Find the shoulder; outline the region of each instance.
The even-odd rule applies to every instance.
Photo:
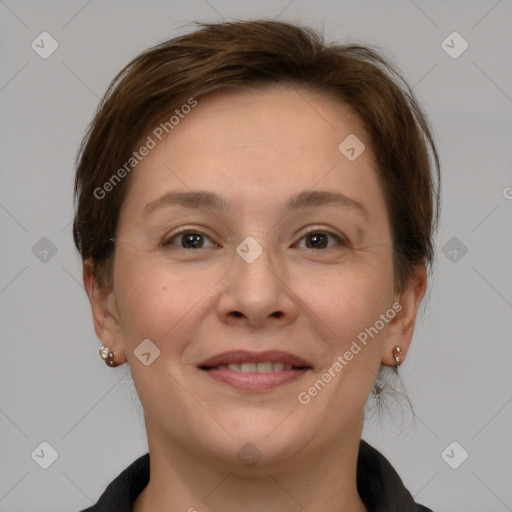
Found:
[[[114,510],[117,512],[131,512],[135,501],[138,496],[146,486],[149,481],[149,452],[137,459],[121,472],[108,486],[95,505],[81,511],[82,512],[111,512]]]
[[[357,466],[357,488],[362,499],[369,512],[433,512],[422,505],[416,503],[410,493],[405,487],[398,474],[389,462],[381,453],[362,439],[360,445]]]

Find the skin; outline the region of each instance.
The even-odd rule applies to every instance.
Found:
[[[366,511],[356,489],[356,460],[363,422],[363,411],[380,365],[394,365],[393,348],[399,345],[404,359],[412,337],[417,311],[425,290],[425,267],[420,265],[406,288],[398,293],[394,290],[390,227],[384,197],[378,181],[373,154],[361,123],[346,105],[302,88],[280,87],[217,92],[198,99],[198,106],[132,171],[130,187],[119,216],[112,290],[102,292],[95,282],[91,261],[84,261],[84,281],[92,307],[95,329],[102,343],[116,352],[115,363],[128,362],[144,410],[151,463],[151,480],[134,505],[137,512],[172,510],[226,511],[288,511]],[[312,369],[296,381],[266,392],[253,393],[237,390],[216,381],[195,365],[209,356],[232,349],[289,351],[310,362]],[[298,402],[297,395],[312,386],[350,346],[359,333],[376,322],[396,302],[403,308],[306,406]],[[142,209],[168,191],[206,190],[224,196],[229,209],[218,210],[166,206],[145,220]],[[362,203],[367,215],[352,207],[324,205],[289,212],[284,205],[292,195],[311,190],[338,192]],[[337,147],[352,132],[366,143],[366,150],[351,163]],[[186,238],[176,237],[171,248],[162,246],[180,227],[204,234],[202,249],[186,248]],[[147,367],[133,355],[138,345],[147,337],[160,349],[160,356]],[[248,235],[254,238],[264,250],[253,263],[246,263],[235,250]],[[245,466],[236,455],[248,441],[256,446],[262,457],[253,467]],[[327,247],[316,248],[307,232],[320,233]],[[328,232],[349,239],[342,244]]]

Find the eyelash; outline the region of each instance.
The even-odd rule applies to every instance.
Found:
[[[341,245],[347,247],[351,246],[350,242],[344,237],[327,230],[315,229],[316,230],[311,230],[304,234],[299,240],[302,240],[309,235],[314,234],[324,234],[329,236],[333,238]],[[167,248],[173,248],[172,242],[180,237],[180,235],[189,234],[193,234],[202,236],[207,238],[211,240],[209,237],[200,231],[186,228],[175,233],[165,241],[164,241],[162,245]],[[188,250],[199,250],[190,248],[176,247],[177,249]],[[218,248],[220,246],[212,241]],[[329,247],[322,250],[330,249]],[[203,247],[198,249],[204,249]]]

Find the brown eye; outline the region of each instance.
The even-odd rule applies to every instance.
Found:
[[[210,248],[205,246],[205,240],[209,240],[211,243],[211,247],[218,247],[219,245],[211,241],[211,239],[202,233],[196,231],[190,230],[183,230],[176,233],[169,238],[169,239],[162,244],[166,247],[175,247],[181,249],[193,249]]]
[[[327,234],[321,233],[314,233],[307,235],[306,240],[307,240],[306,245],[310,248],[324,248],[328,246],[328,236],[325,235]]]
[[[327,249],[332,248],[333,244],[329,245],[329,240],[334,240],[334,245],[339,244],[337,245],[347,246],[347,241],[335,234],[327,231],[311,231],[303,236],[300,241],[305,240],[305,246],[300,248],[317,249]]]

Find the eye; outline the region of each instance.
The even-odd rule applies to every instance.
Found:
[[[167,248],[190,249],[199,249],[219,247],[221,246],[213,241],[206,235],[200,231],[189,229],[184,229],[175,233],[166,240],[162,245]],[[312,230],[304,235],[300,240],[304,240],[306,245],[301,246],[299,241],[298,248],[319,249],[330,249],[334,245],[348,246],[350,245],[347,239],[343,237],[328,231],[316,230]],[[206,244],[210,242],[209,246]]]
[[[174,247],[182,249],[196,249],[216,247],[220,247],[218,243],[212,242],[208,236],[198,231],[188,229],[184,229],[174,234],[162,244],[165,247]],[[209,247],[205,246],[205,239],[211,242],[211,246]]]
[[[301,248],[324,249],[332,248],[332,246],[329,246],[329,239],[333,240],[340,245],[345,246],[349,246],[349,242],[345,238],[328,231],[316,230],[307,233],[300,239],[306,241],[306,247],[298,247]]]

